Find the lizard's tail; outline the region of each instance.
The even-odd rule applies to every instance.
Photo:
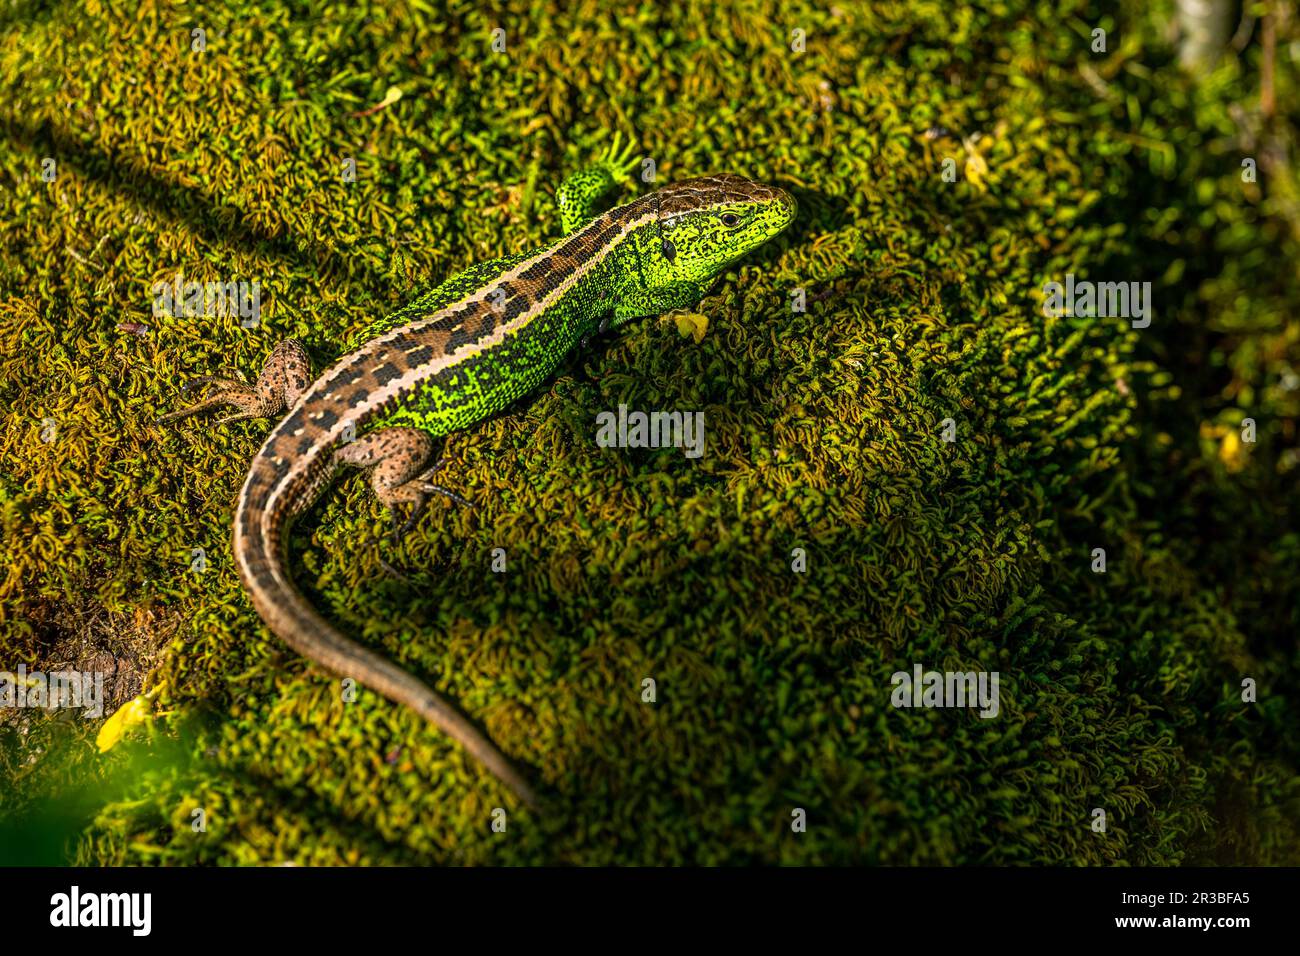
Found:
[[[291,648],[337,676],[350,677],[393,701],[408,706],[458,742],[531,808],[538,809],[540,802],[528,783],[489,739],[435,690],[382,656],[366,648],[336,630],[310,606],[288,578],[283,557],[283,538],[289,523],[284,519],[277,520],[270,509],[256,507],[249,493],[253,477],[250,472],[250,485],[246,487],[235,516],[234,548],[241,577],[255,609],[271,630]]]

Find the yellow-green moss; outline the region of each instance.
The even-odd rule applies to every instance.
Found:
[[[774,0],[734,6],[584,3],[569,13],[535,4],[142,4],[138,14],[31,7],[1,24],[0,385],[5,421],[0,446],[0,633],[6,660],[41,663],[50,639],[40,608],[91,600],[112,615],[159,614],[179,625],[149,679],[164,688],[151,734],[99,758],[75,721],[38,726],[43,746],[1,727],[12,787],[0,789],[10,855],[47,858],[58,850],[19,842],[40,800],[55,800],[38,832],[77,837],[70,855],[90,863],[702,862],[1057,863],[1297,862],[1297,589],[1295,396],[1274,381],[1297,353],[1295,277],[1276,274],[1299,251],[1282,203],[1241,187],[1229,106],[1253,102],[1255,47],[1199,86],[1177,75],[1159,32],[1143,19],[1076,3],[792,5]],[[151,424],[189,377],[232,365],[252,374],[278,338],[298,335],[326,361],[350,332],[466,263],[526,247],[557,226],[546,188],[587,160],[615,129],[634,136],[667,180],[726,170],[784,184],[798,195],[801,217],[782,239],[736,268],[702,305],[710,327],[699,345],[653,319],[571,364],[546,391],[456,440],[447,483],[477,503],[473,511],[438,502],[400,550],[383,539],[384,517],[359,480],[339,485],[300,527],[293,550],[297,579],[329,617],[457,699],[551,796],[546,817],[515,813],[506,836],[489,828],[503,789],[412,714],[372,697],[345,708],[332,681],[268,637],[243,597],[228,554],[231,505],[265,424],[164,429]],[[1038,289],[1065,273],[1156,282],[1158,320],[1143,333],[1116,319],[1043,318]],[[890,708],[889,676],[912,665],[1001,671],[1002,717]],[[706,456],[597,450],[593,417],[618,405],[705,411]],[[262,283],[263,321],[154,319],[149,287],[176,274]],[[1260,418],[1260,442],[1228,471],[1213,430],[1248,413]],[[945,157],[963,171],[976,150],[989,168],[981,183],[942,181]],[[1277,101],[1296,103],[1294,62],[1280,58]],[[1258,705],[1237,702],[1241,677],[1260,681]],[[1106,56],[1088,49],[1097,24],[1114,37]],[[790,833],[791,808],[808,810],[808,833]],[[1094,806],[1111,814],[1106,836],[1089,829]],[[489,573],[491,549],[506,549],[508,574]],[[1096,546],[1108,548],[1108,574],[1088,570]],[[412,573],[406,584],[383,573],[380,556]],[[358,118],[396,84],[401,100]],[[809,572],[790,572],[794,547],[807,549]],[[644,677],[657,681],[658,703],[640,703]],[[507,54],[490,52],[493,28],[506,29]],[[42,158],[58,161],[57,182],[40,181]],[[957,443],[938,440],[943,418],[956,420]],[[808,312],[789,311],[793,289],[807,290]],[[1230,393],[1204,364],[1232,368]],[[357,159],[358,182],[342,182],[343,158]],[[207,52],[191,52],[191,29],[206,30]],[[207,810],[207,832],[192,832],[193,808]],[[210,570],[188,571],[200,546]]]

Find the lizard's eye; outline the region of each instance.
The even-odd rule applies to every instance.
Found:
[[[739,217],[734,214],[728,213],[721,216],[721,220],[725,226],[735,226],[739,221]]]

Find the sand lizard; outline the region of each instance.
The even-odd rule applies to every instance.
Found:
[[[314,381],[306,351],[298,340],[283,340],[270,355],[255,385],[212,375],[195,382],[218,387],[205,401],[160,418],[166,421],[227,404],[237,411],[220,422],[283,415],[252,461],[235,510],[233,547],[241,580],[259,616],[280,639],[313,662],[410,707],[455,739],[530,806],[538,805],[532,788],[486,735],[424,682],[334,629],[296,590],[286,566],[285,543],[291,522],[305,511],[344,466],[367,469],[377,498],[394,513],[409,509],[404,528],[412,526],[431,493],[451,494],[430,481],[435,440],[498,412],[549,378],[572,347],[607,325],[696,305],[724,268],[783,229],[794,218],[796,203],[786,191],[731,174],[674,183],[600,214],[595,211],[599,200],[627,178],[635,157],[616,143],[602,159],[562,184],[556,193],[563,235],[538,249],[474,265],[353,337],[343,356]]]

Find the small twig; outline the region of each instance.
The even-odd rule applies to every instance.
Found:
[[[96,269],[98,271],[103,271],[103,267],[90,261],[70,247],[65,247],[67,252],[75,259],[79,262],[88,267]]]
[[[392,86],[387,91],[383,100],[379,103],[366,109],[354,112],[350,114],[353,118],[357,118],[372,115],[394,104],[401,98],[402,94],[400,88],[396,86]]]
[[[1274,86],[1274,66],[1276,37],[1275,20],[1277,15],[1272,8],[1262,17],[1261,107],[1261,111],[1266,121],[1272,117],[1275,109]]]
[[[1244,50],[1254,32],[1256,18],[1247,10],[1243,9],[1242,16],[1237,29],[1230,43],[1238,53]]]

